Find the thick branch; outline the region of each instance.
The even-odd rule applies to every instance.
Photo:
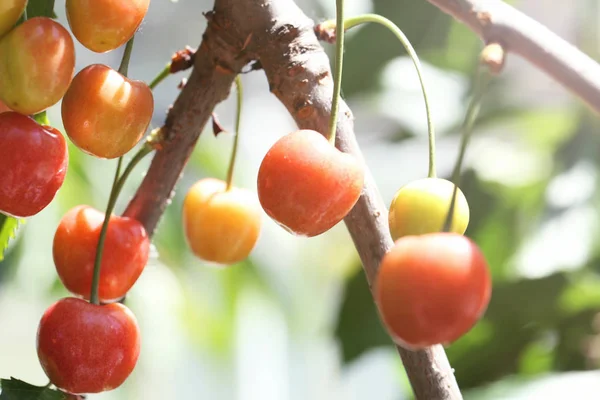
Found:
[[[195,54],[194,68],[186,85],[170,110],[164,127],[165,141],[153,159],[150,168],[137,192],[125,211],[124,215],[138,219],[143,223],[149,234],[153,233],[172,196],[175,185],[179,179],[198,138],[216,105],[227,98],[236,75],[249,60],[241,51],[241,47],[234,43],[232,48],[228,43],[232,41],[223,40],[224,34],[222,27],[217,24],[210,24],[204,34],[202,43]]]
[[[270,35],[255,36],[248,50],[255,51],[267,75],[271,90],[286,107],[300,128],[313,129],[325,135],[328,133],[333,86],[329,60],[314,33],[313,24],[291,0],[280,0],[276,2],[266,2],[260,9],[263,16],[253,24],[247,21],[247,15],[256,15],[256,3],[231,0],[217,1],[216,14],[231,15],[234,26],[261,32],[268,26]],[[365,164],[365,186],[357,204],[346,218],[345,222],[360,256],[370,286],[375,278],[380,261],[393,244],[387,222],[387,211],[369,169]],[[427,350],[414,352],[398,348],[417,399],[435,400],[440,399],[462,399],[460,391],[442,346],[436,346]],[[362,154],[354,137],[352,113],[343,101],[340,105],[340,115],[337,128],[336,144],[342,151],[351,153],[363,161]],[[243,37],[248,33],[240,32]]]
[[[465,24],[477,34],[486,42],[498,42],[508,51],[519,55],[527,60],[546,73],[584,101],[596,112],[600,112],[600,65],[595,61],[541,24],[500,0],[427,0]]]

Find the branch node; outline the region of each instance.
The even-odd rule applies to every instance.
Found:
[[[314,28],[314,32],[320,42],[321,41],[331,44],[335,44],[336,40],[336,28],[335,23],[330,20],[325,22],[317,24]]]
[[[187,45],[183,50],[180,50],[173,54],[171,58],[170,73],[174,73],[188,69],[192,67],[194,63],[196,51]]]
[[[491,42],[485,46],[480,55],[480,62],[488,67],[491,73],[496,75],[500,74],[505,64],[506,58],[507,53],[502,45],[496,42]]]

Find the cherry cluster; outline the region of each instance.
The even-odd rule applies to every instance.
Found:
[[[54,19],[38,16],[17,24],[26,7],[26,0],[11,0],[12,7],[0,9],[0,142],[0,212],[19,218],[34,216],[47,206],[63,184],[68,166],[67,140],[43,118],[45,110],[62,99],[61,113],[66,135],[79,150],[101,159],[120,159],[107,211],[103,213],[87,205],[77,205],[63,216],[53,237],[53,259],[59,279],[74,296],[61,299],[48,308],[40,321],[36,345],[40,363],[53,384],[63,391],[74,394],[95,393],[120,387],[134,369],[140,352],[140,331],[133,313],[121,301],[141,275],[149,259],[150,238],[141,222],[129,217],[112,215],[116,197],[130,169],[120,175],[121,158],[141,141],[149,127],[154,110],[153,83],[149,84],[126,77],[133,39],[148,10],[150,0],[66,0],[68,22],[74,37],[86,48],[100,54],[126,45],[123,60],[118,70],[102,64],[89,65],[75,75],[75,53],[72,35]],[[205,177],[190,187],[183,203],[183,230],[190,249],[199,259],[221,265],[232,265],[247,258],[259,239],[263,211],[286,231],[297,236],[314,237],[323,234],[345,219],[359,202],[366,178],[364,160],[340,150],[335,146],[342,58],[337,64],[329,136],[305,128],[283,136],[267,151],[258,171],[256,194],[232,184],[241,113],[241,79],[237,76],[238,119],[227,181]],[[407,184],[396,193],[389,209],[389,231],[395,243],[381,261],[373,292],[383,321],[396,342],[410,350],[450,343],[467,333],[484,313],[491,296],[491,278],[485,258],[474,242],[464,236],[469,220],[469,205],[455,183],[434,176],[433,128],[430,123],[430,176]],[[380,17],[369,15],[348,20],[338,37],[338,57],[342,56],[343,30],[363,22],[378,22],[388,26],[413,53],[398,28]],[[137,161],[152,150],[145,149],[133,158]],[[413,56],[423,86],[417,55]],[[345,21],[338,15],[337,27]]]
[[[19,218],[34,216],[46,207],[63,184],[68,167],[68,153],[66,140],[59,131],[47,124],[39,124],[36,119],[45,119],[44,111],[62,100],[62,118],[67,136],[80,150],[99,158],[112,159],[126,154],[140,141],[149,126],[154,106],[152,91],[145,83],[127,79],[125,69],[119,72],[105,65],[90,65],[75,75],[75,49],[71,34],[59,22],[47,17],[34,17],[17,24],[27,5],[27,0],[11,0],[9,7],[0,8],[0,85],[0,168],[4,171],[0,178],[0,212]],[[105,214],[86,205],[79,205],[65,214],[57,228],[53,243],[53,258],[60,281],[75,297],[64,298],[51,305],[42,316],[37,334],[37,351],[41,365],[53,384],[68,393],[95,393],[119,387],[134,369],[140,352],[140,332],[135,316],[125,305],[118,303],[137,280],[148,261],[150,240],[142,224],[130,218],[110,216],[105,243],[106,251],[102,260],[102,273],[96,288],[97,296],[92,295],[96,252]],[[131,40],[149,9],[149,0],[123,1],[66,0],[66,8],[69,25],[76,39],[87,48],[98,53],[114,50]]]

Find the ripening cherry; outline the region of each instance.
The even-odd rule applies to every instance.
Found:
[[[0,102],[0,113],[7,112],[7,111],[11,111],[12,110],[1,101]]]
[[[183,203],[183,219],[184,231],[187,242],[194,254],[202,260],[217,264],[228,265],[236,263],[246,259],[254,247],[259,237],[261,225],[261,213],[260,206],[254,194],[246,189],[233,187],[227,190],[225,181],[210,178],[206,178],[195,183],[189,190]]]
[[[73,208],[65,214],[61,220],[55,233],[53,244],[53,257],[58,275],[65,287],[72,293],[89,299],[90,295],[97,245],[105,214],[89,206],[81,205]],[[112,302],[123,298],[140,276],[147,263],[149,256],[150,240],[143,225],[135,219],[113,215],[110,219],[106,236],[101,264],[99,287],[99,298],[101,302]]]
[[[133,36],[143,20],[149,8],[150,0],[66,0],[66,7],[67,18],[72,31],[77,40],[88,49],[98,53],[108,52],[121,46]]]
[[[97,393],[114,389],[120,386],[132,372],[137,362],[140,350],[140,331],[134,314],[125,306],[119,303],[104,305],[95,305],[79,298],[63,298],[49,307],[42,316],[37,333],[37,353],[42,367],[51,382],[65,392],[77,394]]]
[[[406,236],[398,240],[393,247],[382,259],[374,287],[375,296],[382,319],[390,334],[396,343],[409,349],[415,350],[438,344],[449,344],[468,332],[483,315],[488,305],[491,294],[491,279],[487,262],[476,244],[466,237],[455,233],[431,233],[418,236]]]
[[[392,238],[396,240],[404,236],[438,232],[442,231],[453,195],[454,184],[448,180],[437,178],[425,178],[408,183],[396,192],[389,209],[389,227]],[[456,197],[454,212],[450,231],[463,235],[468,225],[470,215],[468,203],[462,191],[458,189]]]
[[[75,68],[75,53],[74,44],[70,34],[62,25],[52,19],[45,17],[35,17],[26,21],[5,35],[0,41],[0,99],[13,110],[25,115],[30,115],[38,113],[57,103],[63,96],[67,90],[72,80]]]
[[[2,0],[0,3],[0,38],[5,34],[12,29],[23,13],[27,4],[27,0]]]
[[[58,130],[49,126],[41,126],[31,118],[12,111],[0,113],[0,172],[0,212],[17,217],[27,217],[35,215],[47,206],[53,199],[64,181],[68,166],[68,150],[66,140]]]
[[[142,81],[131,80],[109,67],[101,64],[94,64],[83,69],[76,75],[62,101],[62,118],[66,133],[74,144],[83,151],[96,157],[110,159],[119,157],[125,154],[135,146],[143,136],[150,124],[154,108],[153,94],[150,88]]]
[[[324,136],[313,130],[299,130],[283,137],[276,142],[267,153],[262,162],[258,174],[258,197],[265,212],[282,227],[292,233],[301,236],[312,237],[326,232],[342,220],[351,210],[359,198],[364,183],[364,170],[362,165],[354,156],[340,151],[332,145]]]

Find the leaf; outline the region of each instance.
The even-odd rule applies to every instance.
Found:
[[[1,379],[0,384],[2,388],[2,392],[0,394],[0,400],[72,400],[77,399],[77,397],[71,396],[59,391],[51,389],[47,387],[41,387],[35,386],[14,378],[9,379],[11,380]]]
[[[1,214],[0,215],[0,261],[4,260],[4,255],[8,247],[10,240],[14,238],[17,230],[20,224],[24,222],[24,220],[21,220]]]
[[[42,16],[49,17],[54,19],[58,18],[54,11],[54,6],[55,0],[29,0],[27,7],[27,18],[30,19],[34,17]]]

